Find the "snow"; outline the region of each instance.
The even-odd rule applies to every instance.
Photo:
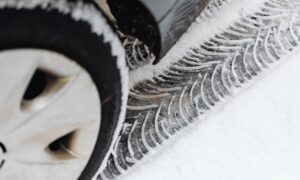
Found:
[[[278,66],[269,72],[264,77],[235,97],[221,109],[214,113],[203,122],[192,127],[178,138],[174,142],[143,164],[129,173],[126,177],[121,177],[122,180],[197,180],[201,179],[206,180],[266,180],[270,179],[275,180],[298,180],[300,177],[300,120],[299,122],[300,112],[297,107],[300,107],[300,81],[297,80],[300,75],[300,52],[282,63]]]

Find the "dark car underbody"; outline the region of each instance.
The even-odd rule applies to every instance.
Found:
[[[156,58],[155,64],[162,58],[187,29],[190,25],[205,7],[210,0],[171,0],[167,1],[161,0],[106,0],[98,0],[99,4],[103,4],[107,3],[111,13],[116,21],[117,25],[121,32],[127,35],[133,36],[144,42],[152,51]]]

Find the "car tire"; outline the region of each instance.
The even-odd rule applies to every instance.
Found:
[[[80,174],[79,179],[93,179],[96,174],[100,172],[103,165],[108,158],[106,154],[112,150],[112,144],[116,139],[125,115],[125,109],[127,102],[127,69],[123,49],[119,40],[101,12],[92,2],[83,1],[51,0],[22,1],[14,0],[3,0],[0,4],[0,20],[2,25],[0,31],[0,54],[11,50],[30,49],[53,52],[71,59],[88,73],[98,92],[101,104],[101,123],[95,145],[87,164]],[[0,132],[0,137],[1,149],[5,149],[2,163],[0,154],[0,173],[6,170],[5,167],[10,160],[9,156],[11,149],[2,142]],[[10,169],[16,180],[23,178],[22,172]],[[66,175],[59,176],[55,174],[48,179],[65,179]],[[36,177],[29,177],[32,179],[44,177],[33,173]],[[66,174],[74,172],[66,171]],[[81,104],[82,108],[86,104]]]

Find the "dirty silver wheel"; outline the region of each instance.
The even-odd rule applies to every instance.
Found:
[[[0,123],[1,130],[0,133],[1,145],[5,152],[3,159],[3,168],[0,174],[0,179],[14,179],[15,175],[15,170],[21,171],[24,179],[57,179],[57,177],[68,179],[76,179],[87,164],[95,145],[100,125],[100,99],[95,85],[87,72],[73,61],[64,56],[49,51],[33,49],[29,50],[13,50],[5,51],[0,53],[0,85],[1,89],[0,98],[0,112],[1,116]]]

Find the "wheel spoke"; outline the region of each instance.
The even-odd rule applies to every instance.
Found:
[[[21,100],[29,82],[35,71],[38,65],[37,61],[30,59],[18,59],[12,54],[1,53],[0,64],[1,64],[0,69],[0,110],[1,118],[5,119],[9,114],[16,113],[19,109]],[[1,119],[0,123],[4,123]]]

